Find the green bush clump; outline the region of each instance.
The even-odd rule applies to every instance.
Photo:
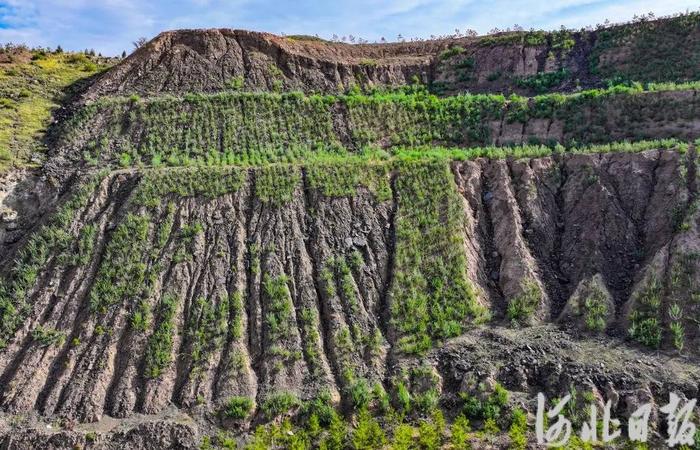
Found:
[[[165,294],[161,299],[158,311],[157,323],[156,328],[150,337],[146,348],[145,359],[145,368],[144,373],[147,378],[151,379],[158,378],[169,365],[172,359],[172,350],[175,327],[175,315],[177,307],[177,298],[169,294]]]
[[[222,416],[227,418],[240,420],[248,417],[252,411],[254,404],[253,400],[248,397],[243,397],[235,396],[227,399],[221,411]]]
[[[283,391],[271,394],[265,399],[260,408],[261,411],[266,419],[271,420],[280,416],[288,413],[293,409],[299,407],[301,403],[296,395],[290,392]]]
[[[38,326],[32,330],[31,334],[33,340],[43,347],[55,346],[60,347],[65,343],[66,336],[63,332],[50,328],[46,328],[42,326]]]
[[[513,450],[525,450],[527,447],[527,415],[521,408],[516,408],[512,411],[511,424],[509,431],[509,437],[511,442],[510,449]]]
[[[545,93],[559,85],[570,77],[570,73],[567,69],[563,68],[556,71],[550,72],[540,72],[534,75],[516,80],[516,85],[520,87],[529,89],[539,94]]]
[[[443,60],[449,59],[465,52],[464,48],[460,46],[453,46],[449,48],[440,53],[439,57],[442,61]]]
[[[473,420],[496,420],[500,418],[503,410],[507,405],[509,398],[509,393],[504,387],[497,383],[492,391],[485,400],[465,393],[460,394],[463,401],[463,412],[466,418]]]
[[[506,313],[508,319],[513,323],[517,325],[525,323],[530,319],[540,305],[542,300],[543,293],[537,282],[531,279],[526,279],[521,282],[521,293],[513,298],[509,301]]]
[[[363,410],[358,414],[357,425],[352,435],[352,448],[356,450],[373,450],[383,448],[387,441],[385,434],[376,419],[373,418],[367,410]]]
[[[659,348],[662,338],[662,332],[660,320],[660,313],[662,285],[655,277],[651,277],[637,296],[635,308],[630,315],[630,325],[628,332],[631,338],[644,345],[653,348]]]
[[[583,309],[584,323],[587,330],[597,332],[604,331],[606,324],[606,320],[609,313],[608,308],[608,304],[606,300],[605,295],[599,287],[593,286],[590,293],[584,300],[583,305]]]

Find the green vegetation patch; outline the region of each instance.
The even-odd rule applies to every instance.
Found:
[[[46,150],[42,140],[45,131],[50,122],[51,114],[68,92],[70,86],[105,69],[108,65],[106,61],[79,53],[54,53],[41,50],[28,51],[7,49],[0,52],[14,62],[0,64],[0,174],[11,165],[22,167],[34,164],[33,157],[36,153],[42,155]]]
[[[527,88],[539,94],[543,94],[560,85],[565,81],[570,78],[570,74],[568,70],[564,68],[551,72],[540,72],[535,75],[527,77],[516,79],[516,85],[520,87]]]
[[[506,313],[507,318],[513,323],[517,325],[523,324],[529,321],[540,306],[542,302],[543,293],[538,283],[532,279],[525,279],[521,281],[520,293],[509,300]]]
[[[251,93],[227,91],[217,94],[187,94],[183,98],[161,97],[142,100],[126,98],[104,98],[86,107],[65,123],[62,132],[62,143],[79,142],[92,161],[106,161],[124,166],[134,165],[171,166],[259,165],[266,162],[287,162],[295,157],[296,149],[313,149],[318,151],[340,147],[340,143],[334,132],[330,107],[334,101],[333,97],[295,93],[276,94],[270,93]],[[94,126],[99,116],[100,126]],[[85,135],[92,137],[85,142]]]
[[[257,198],[266,203],[280,204],[290,202],[293,198],[294,193],[301,184],[302,175],[299,167],[291,165],[280,165],[276,164],[255,169],[255,191]]]
[[[158,314],[158,318],[156,327],[148,342],[145,355],[145,376],[151,379],[158,378],[170,364],[172,360],[173,342],[175,330],[175,315],[177,308],[177,298],[169,294],[165,294],[161,299]]]
[[[222,416],[227,418],[240,420],[248,417],[251,413],[255,404],[252,399],[248,397],[230,397],[225,403],[221,411]]]
[[[71,232],[71,226],[76,215],[87,206],[91,196],[103,174],[97,174],[89,179],[79,183],[75,191],[67,194],[68,198],[58,209],[51,219],[31,236],[25,245],[16,256],[13,264],[7,274],[0,282],[0,348],[4,348],[7,342],[21,325],[31,310],[31,294],[41,274],[51,267],[51,263],[55,257],[58,263],[72,262],[69,256],[70,249],[80,253],[80,249],[72,249],[77,237]]]
[[[629,81],[650,82],[680,82],[700,79],[700,13],[693,12],[679,16],[658,21],[645,19],[627,25],[598,30],[590,59],[591,70],[604,78]],[[619,55],[623,55],[623,60],[619,61]]]
[[[660,311],[661,305],[662,284],[653,276],[647,280],[645,285],[636,297],[636,303],[635,308],[630,315],[630,326],[628,330],[630,337],[636,341],[646,346],[653,348],[659,348],[662,338],[661,315]]]
[[[283,392],[278,392],[268,395],[261,405],[260,409],[263,415],[266,419],[271,420],[282,415],[289,413],[294,409],[300,406],[301,402],[295,394],[290,392],[282,391]]]
[[[191,364],[190,378],[194,379],[202,375],[202,368],[213,353],[222,349],[226,341],[229,330],[228,322],[230,313],[229,304],[229,296],[219,296],[217,301],[201,297],[196,298],[192,305],[192,314],[187,325],[187,335],[190,345],[189,353]]]
[[[409,161],[402,163],[395,183],[398,205],[396,216],[396,240],[395,273],[390,292],[391,323],[398,335],[398,348],[407,353],[423,354],[438,342],[461,334],[468,321],[483,318],[485,311],[478,305],[476,291],[467,278],[467,263],[463,250],[464,242],[462,234],[463,226],[462,210],[453,175],[447,163],[437,160],[425,162]]]
[[[209,198],[218,197],[228,193],[236,192],[244,184],[246,171],[233,167],[218,167],[216,168],[187,168],[153,169],[143,171],[138,187],[134,195],[134,202],[138,205],[144,205],[154,207],[160,204],[163,197],[170,194],[185,197],[203,196]]]
[[[615,136],[635,140],[651,137],[649,122],[691,121],[699,100],[693,94],[698,84],[676,85],[670,84],[648,85],[635,84],[579,92],[571,95],[549,94],[528,98],[515,95],[469,94],[439,98],[420,88],[413,87],[395,91],[375,91],[368,94],[357,91],[335,96],[230,92],[181,98],[157,98],[135,102],[123,99],[105,99],[83,109],[66,125],[62,138],[63,144],[83,148],[86,161],[92,164],[101,162],[124,166],[258,166],[275,163],[331,162],[355,155],[361,160],[365,149],[434,146],[476,147],[491,144],[496,123],[526,123],[533,119],[549,119],[562,122],[564,142],[593,143],[610,142]],[[564,72],[554,72],[523,81],[534,87],[549,83]],[[345,118],[343,126],[334,126],[333,121],[340,113]],[[686,90],[689,95],[668,95],[673,90]]]
[[[318,190],[328,197],[350,197],[356,195],[358,186],[363,186],[371,191],[380,202],[391,199],[391,189],[389,177],[389,165],[381,162],[377,163],[366,161],[357,161],[349,160],[345,162],[338,162],[310,164],[306,168],[306,177],[309,187]]]
[[[141,260],[147,247],[149,233],[150,217],[130,213],[116,229],[107,245],[104,258],[90,292],[89,299],[90,311],[102,314],[106,313],[109,307],[124,302],[128,304],[138,304],[141,299],[147,298],[150,293],[149,288],[146,283],[147,264]]]

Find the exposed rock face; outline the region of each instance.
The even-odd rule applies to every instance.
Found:
[[[25,319],[0,353],[0,409],[9,414],[37,413],[89,423],[107,417],[127,418],[137,414],[160,414],[172,403],[196,416],[201,408],[215,412],[231,395],[254,397],[259,405],[276,392],[286,391],[306,400],[325,390],[345,402],[349,367],[353,375],[380,384],[416,362],[410,355],[401,355],[391,330],[386,294],[391,282],[394,251],[394,202],[360,186],[353,195],[329,196],[308,183],[307,174],[291,171],[292,185],[279,185],[268,198],[265,171],[243,172],[228,190],[214,196],[161,194],[151,205],[147,191],[168,181],[133,172],[113,173],[96,184],[82,207],[76,211],[69,228],[81,240],[90,225],[93,250],[76,262],[51,254],[29,293],[31,299]],[[475,160],[452,165],[457,185],[464,198],[465,248],[471,281],[481,290],[498,323],[527,285],[539,290],[533,318],[546,323],[559,316],[580,318],[582,304],[592,291],[600,292],[607,309],[600,317],[605,327],[626,331],[627,317],[616,317],[616,310],[635,310],[639,295],[635,283],[644,284],[648,271],[661,275],[695,246],[696,216],[689,217],[690,227],[678,234],[668,204],[673,198],[682,212],[688,207],[688,193],[686,155],[671,151],[649,151],[636,154],[568,155],[526,160]],[[695,313],[687,285],[666,281],[674,299],[691,318]],[[541,382],[540,369],[526,366],[513,382],[529,389]],[[169,333],[162,364],[152,360],[158,329]],[[456,393],[450,370],[439,369],[443,394]],[[162,439],[189,440],[188,429],[172,430]],[[448,363],[443,359],[457,343],[435,352],[438,368]],[[148,279],[146,291],[128,292],[129,284]],[[692,353],[696,336],[687,325],[686,349]],[[666,319],[659,316],[661,333],[667,339]],[[182,177],[197,170],[169,169]],[[415,379],[412,384],[419,390],[426,382]],[[110,300],[114,288],[123,293]]]
[[[409,84],[415,75],[421,80],[427,81],[432,57],[449,43],[438,41],[421,44],[391,44],[382,46],[337,44],[303,40],[294,40],[270,34],[228,29],[205,30],[183,30],[163,33],[129,57],[126,61],[100,78],[87,92],[86,98],[93,99],[100,95],[207,92],[238,88],[266,90],[291,90],[337,92],[359,84],[372,84],[388,86],[399,86]]]
[[[227,29],[185,30],[164,32],[100,78],[86,93],[85,100],[93,100],[102,95],[213,92],[231,89],[270,90],[299,90],[309,92],[341,92],[353,86],[368,87],[375,86],[394,87],[413,83],[416,78],[442,92],[501,92],[540,93],[553,90],[571,91],[581,87],[601,85],[603,80],[617,76],[642,81],[694,80],[698,74],[692,62],[700,41],[700,29],[696,15],[686,17],[618,26],[602,31],[578,31],[501,33],[490,36],[453,38],[403,43],[350,45],[300,37],[281,37],[270,34]],[[658,68],[667,64],[676,68],[672,74]],[[688,43],[681,49],[673,49],[673,43],[682,41]],[[647,48],[656,46],[664,50],[650,53]]]

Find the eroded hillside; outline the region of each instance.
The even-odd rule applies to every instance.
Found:
[[[441,93],[474,92],[514,92],[534,94],[557,90],[572,91],[579,88],[604,86],[607,81],[674,82],[698,80],[698,53],[700,49],[700,14],[691,13],[670,19],[650,20],[587,31],[560,30],[555,32],[533,31],[510,32],[478,37],[451,38],[433,41],[349,45],[301,36],[283,37],[270,34],[228,29],[166,31],[128,58],[123,64],[101,77],[86,93],[86,99],[93,100],[102,95],[157,94],[179,94],[228,90],[302,91],[307,92],[336,93],[355,87],[396,87],[414,83],[416,78]]]
[[[0,445],[5,448],[229,448],[236,443],[254,448],[524,448],[532,441],[537,392],[555,399],[573,393],[571,409],[576,427],[584,422],[587,403],[611,400],[614,415],[627,416],[644,402],[664,405],[670,392],[694,399],[698,392],[700,222],[697,204],[697,150],[700,127],[695,66],[678,63],[673,71],[659,69],[658,60],[696,61],[697,14],[585,32],[522,32],[451,41],[354,46],[227,30],[166,32],[90,84],[50,131],[48,162],[24,179],[13,173],[0,201],[11,213],[0,225]],[[533,93],[544,85],[522,81],[526,75],[567,73],[544,90],[577,91],[524,97],[501,92]],[[688,40],[685,49],[641,61],[636,57],[652,43],[662,49],[679,36]],[[644,83],[577,90],[569,74],[590,88],[618,76]],[[652,416],[651,446],[663,446],[663,417]],[[369,84],[383,89],[347,90],[360,73]],[[496,93],[436,96],[470,89]],[[474,79],[459,74],[474,68]]]

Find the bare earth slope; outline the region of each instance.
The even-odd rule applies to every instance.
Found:
[[[228,29],[184,30],[164,32],[130,56],[121,64],[98,79],[85,95],[86,100],[93,100],[102,95],[113,95],[212,92],[233,89],[318,92],[331,93],[344,91],[352,87],[392,87],[410,84],[418,80],[433,87],[436,92],[517,92],[531,94],[603,85],[608,80],[624,80],[645,82],[690,81],[698,78],[698,52],[700,48],[700,14],[693,13],[675,18],[640,22],[591,31],[515,32],[470,38],[455,38],[402,43],[353,45],[316,40],[280,37],[271,34]]]
[[[695,155],[656,150],[639,153],[566,155],[533,159],[479,160],[452,164],[463,228],[460,232],[469,282],[475,286],[476,300],[494,314],[494,331],[472,329],[463,337],[420,358],[405,349],[406,334],[394,312],[400,299],[396,284],[405,276],[396,265],[397,251],[406,252],[401,223],[413,212],[402,209],[403,181],[411,172],[379,172],[371,190],[360,185],[342,194],[326,194],[343,179],[334,171],[319,185],[312,169],[171,169],[115,172],[86,186],[66,220],[46,236],[67,232],[71,240],[54,244],[43,263],[20,256],[9,289],[27,289],[14,322],[5,322],[5,347],[0,354],[0,407],[7,414],[52,417],[78,423],[165,414],[173,404],[192,417],[184,422],[159,419],[156,432],[163,446],[191,445],[203,430],[219,422],[216,414],[232,395],[253,398],[259,406],[281,390],[307,401],[326,391],[350,409],[349,390],[357,378],[391,389],[403,372],[427,365],[436,369],[444,405],[454,404],[471,376],[494,378],[525,398],[544,386],[553,397],[573,383],[583,389],[619,390],[631,397],[618,405],[622,412],[641,394],[661,399],[672,386],[694,396],[699,384],[694,363],[678,360],[678,370],[658,370],[633,362],[643,357],[637,349],[617,354],[594,350],[602,341],[577,340],[561,331],[557,346],[541,353],[556,361],[568,344],[605,360],[566,357],[575,363],[556,369],[536,356],[494,373],[479,368],[498,367],[519,352],[507,344],[500,353],[493,348],[474,361],[464,340],[517,333],[503,330],[505,310],[534,285],[538,291],[532,322],[556,322],[578,286],[595,280],[611,299],[602,331],[625,336],[633,311],[641,309],[639,297],[650,272],[659,273],[662,289],[670,291],[687,316],[685,343],[693,359],[698,337],[692,324],[697,312],[688,287],[696,284],[697,213],[689,209],[694,197]],[[16,434],[8,422],[5,442],[38,443],[50,438],[84,443],[82,433]],[[145,422],[125,422],[97,441],[108,447],[146,433]],[[565,322],[589,334],[584,309],[579,308]],[[675,261],[684,261],[685,284],[667,279]],[[34,283],[23,285],[21,268],[39,263]],[[670,305],[665,300],[653,314],[664,318]],[[638,367],[640,376],[630,378],[626,360]],[[581,363],[595,374],[593,379],[579,375]],[[684,217],[689,210],[687,226],[679,227],[673,216]],[[414,380],[409,388],[418,396],[422,384]],[[660,324],[659,333],[671,339],[667,324]],[[263,421],[262,411],[251,420]],[[528,345],[538,347],[534,336]]]

